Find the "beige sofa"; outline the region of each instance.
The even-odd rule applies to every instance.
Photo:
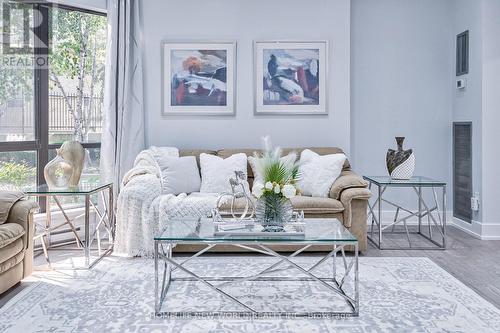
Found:
[[[358,238],[360,251],[366,250],[367,242],[366,234],[367,218],[367,203],[372,193],[367,189],[368,183],[358,175],[352,171],[348,160],[346,160],[341,175],[333,184],[330,191],[329,198],[324,198],[303,196],[299,196],[292,199],[292,204],[296,210],[303,210],[306,217],[315,218],[337,218]],[[198,160],[201,153],[206,153],[216,155],[220,157],[225,158],[237,153],[244,153],[249,156],[253,155],[256,149],[224,149],[219,151],[205,150],[180,150],[180,156],[195,156]],[[339,148],[333,147],[323,147],[321,148],[308,148],[321,155],[344,152]],[[185,245],[178,245],[175,250],[180,252],[187,251],[195,251],[197,247]],[[278,251],[292,251],[296,247],[284,246],[276,246],[274,249]],[[294,151],[300,154],[305,148],[290,148],[282,150],[284,154]],[[253,181],[253,173],[251,168],[248,164],[248,178],[251,187]],[[310,250],[328,250],[326,247],[316,246]],[[219,247],[218,250],[222,251],[229,250],[234,251],[234,247],[226,249]]]
[[[7,219],[4,223],[0,224],[0,295],[23,279],[31,274],[33,267],[33,235],[34,231],[33,218],[34,212],[39,208],[35,202],[26,200],[19,200],[10,207],[10,204],[0,203],[0,214],[8,214]]]

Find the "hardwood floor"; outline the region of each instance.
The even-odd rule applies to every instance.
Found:
[[[379,250],[370,243],[366,252],[361,255],[365,257],[428,257],[451,274],[475,291],[490,302],[500,308],[500,241],[486,241],[477,239],[454,227],[447,228],[447,251],[431,250]],[[0,296],[0,308],[11,298],[25,288],[28,284],[24,282],[14,287],[9,291]],[[43,255],[35,259],[35,264],[39,265],[44,263]],[[52,261],[57,263],[57,259],[51,255]],[[224,255],[232,255],[227,253]]]

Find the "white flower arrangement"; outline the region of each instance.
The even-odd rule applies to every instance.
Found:
[[[299,169],[298,162],[281,159],[282,150],[279,148],[272,149],[270,144],[269,137],[263,138],[264,144],[264,150],[260,155],[255,153],[257,173],[258,171],[263,177],[264,184],[258,182],[254,183],[252,190],[252,194],[258,198],[270,196],[277,196],[289,199],[301,193],[296,186],[296,184],[299,178]]]

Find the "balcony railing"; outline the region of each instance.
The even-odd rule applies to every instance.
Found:
[[[0,136],[13,135],[21,135],[34,132],[34,114],[32,101],[25,101],[20,99],[11,101],[5,106],[0,108]],[[61,94],[49,94],[49,133],[58,134],[69,134],[73,133],[74,127],[74,118],[70,110],[69,104],[73,110],[76,108],[78,96],[74,94],[67,95],[67,101]],[[102,130],[102,119],[103,97],[91,97],[86,95],[83,97],[84,123],[88,132],[100,133]]]

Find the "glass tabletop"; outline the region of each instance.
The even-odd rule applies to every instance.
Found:
[[[389,176],[363,176],[364,179],[377,185],[390,186],[399,186],[403,187],[412,186],[423,186],[421,187],[428,186],[430,187],[435,186],[446,186],[446,182],[439,181],[428,177],[422,176],[414,176],[407,180],[403,180],[395,179]]]
[[[112,186],[112,183],[102,183],[94,184],[84,183],[86,184],[81,184],[77,187],[71,188],[50,188],[46,184],[30,188],[24,191],[26,195],[81,195],[90,194]]]
[[[251,234],[243,236],[240,232],[236,235],[221,235],[215,234],[215,225],[212,219],[206,218],[184,218],[182,219],[171,219],[168,226],[153,239],[157,240],[181,242],[229,242],[227,243],[240,241],[249,242],[271,242],[302,243],[306,242],[317,243],[353,242],[357,241],[356,237],[336,219],[305,219],[305,234],[299,236],[293,235],[279,235],[279,232],[270,232],[264,236]]]

